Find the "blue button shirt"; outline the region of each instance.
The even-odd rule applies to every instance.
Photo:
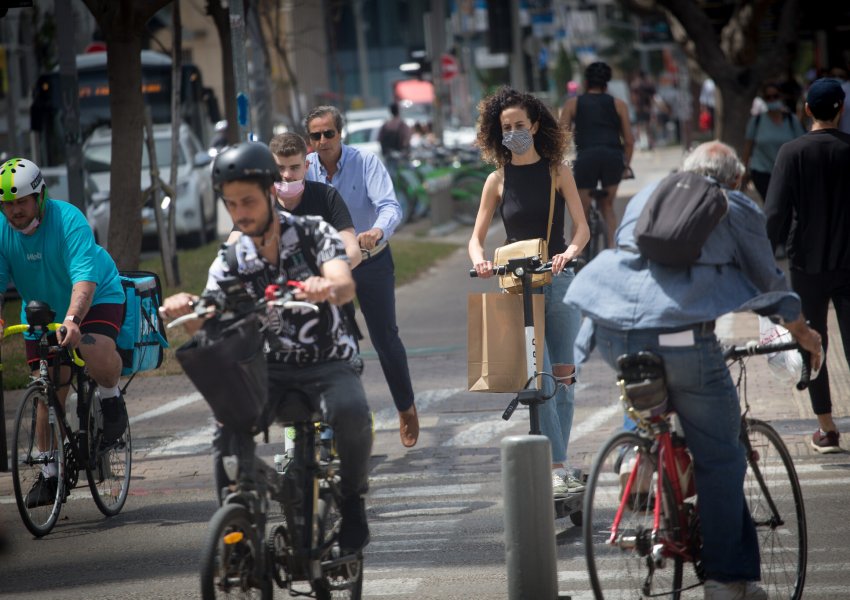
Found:
[[[377,156],[369,152],[341,144],[341,157],[337,163],[337,169],[332,178],[328,179],[328,172],[322,164],[316,151],[306,157],[310,163],[306,179],[331,185],[340,193],[350,211],[356,234],[361,233],[375,227],[380,228],[383,232],[383,240],[389,240],[401,220],[401,208],[396,198],[391,178],[386,168]]]
[[[751,199],[738,191],[728,191],[729,211],[706,240],[697,264],[687,268],[664,267],[640,256],[634,238],[634,228],[644,206],[658,182],[640,191],[628,204],[621,224],[616,233],[617,248],[603,251],[577,274],[563,301],[577,308],[594,323],[618,330],[670,328],[674,329],[713,320],[729,312],[752,311],[765,315],[777,315],[786,321],[796,320],[801,310],[800,297],[790,291],[783,272],[776,265],[766,231],[764,213]],[[591,347],[592,327],[586,319],[575,345],[585,350]]]

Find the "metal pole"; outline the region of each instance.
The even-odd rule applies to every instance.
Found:
[[[66,158],[68,177],[68,201],[75,205],[85,214],[86,209],[83,180],[82,137],[79,118],[79,97],[75,43],[75,16],[70,2],[55,2],[56,21],[62,25],[57,28],[57,38],[59,53],[60,86],[63,105]]]
[[[510,0],[510,12],[512,43],[512,50],[510,58],[510,73],[511,87],[519,91],[526,91],[524,63],[524,55],[522,47],[522,32],[520,22],[520,0]]]
[[[243,0],[230,0],[229,5],[232,50],[236,88],[237,114],[237,120],[239,127],[239,140],[244,141],[249,139],[249,135],[252,131],[245,47],[245,14]]]
[[[550,443],[544,435],[508,436],[501,441],[501,460],[505,529],[505,545],[509,600],[558,599],[558,591],[554,515],[550,466],[551,458]]]
[[[432,0],[430,13],[431,53],[432,76],[435,92],[435,104],[432,125],[433,132],[439,145],[443,144],[444,120],[444,108],[448,99],[446,83],[443,79],[441,58],[445,50],[445,8],[443,0]]]
[[[362,11],[363,7],[363,0],[353,0],[354,23],[355,27],[359,75],[360,83],[360,95],[365,107],[370,105],[370,80],[368,63],[367,48],[363,17]]]

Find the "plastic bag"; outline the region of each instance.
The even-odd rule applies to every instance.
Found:
[[[768,364],[775,376],[782,381],[789,383],[797,383],[800,379],[802,371],[802,357],[799,351],[794,350],[779,352],[767,354]],[[759,316],[759,326],[760,332],[759,341],[760,345],[793,342],[793,338],[789,331],[781,325],[774,323],[769,317]]]

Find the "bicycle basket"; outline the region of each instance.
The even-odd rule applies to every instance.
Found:
[[[210,406],[216,419],[225,426],[241,433],[257,433],[262,427],[262,419],[268,396],[268,370],[263,349],[264,340],[257,318],[251,317],[234,327],[217,331],[213,322],[209,322],[188,342],[177,349],[175,356],[186,374]]]
[[[618,377],[623,394],[623,400],[629,404],[641,417],[649,419],[663,415],[667,410],[668,400],[663,361],[660,357],[652,353],[644,351],[634,354],[623,355],[617,358]]]

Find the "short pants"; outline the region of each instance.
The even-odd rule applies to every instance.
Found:
[[[625,166],[624,153],[622,149],[611,147],[599,146],[585,149],[577,153],[576,158],[573,163],[574,178],[578,189],[595,189],[600,181],[603,188],[615,185],[620,183]]]
[[[111,339],[116,340],[123,321],[125,305],[121,304],[100,304],[91,306],[80,326],[80,330],[83,335],[90,333],[103,335]],[[25,343],[27,363],[33,369],[39,360],[38,347],[38,341],[26,339]],[[57,343],[55,332],[51,332],[48,337],[50,344],[54,345]]]

